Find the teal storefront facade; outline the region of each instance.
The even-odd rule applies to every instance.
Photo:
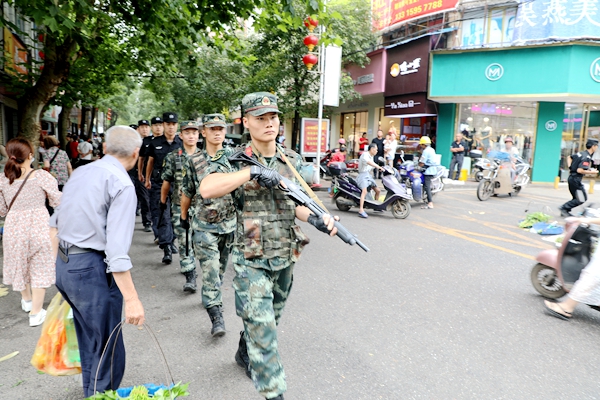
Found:
[[[504,141],[508,136],[513,139],[523,158],[532,164],[532,182],[553,182],[565,167],[568,154],[581,148],[587,137],[600,138],[600,131],[593,128],[600,125],[600,43],[571,43],[562,44],[471,50],[437,51],[431,53],[428,98],[439,103],[437,138],[437,151],[442,154],[442,161],[447,167],[450,159],[449,147],[457,131],[466,131],[475,147],[484,151],[502,150]]]

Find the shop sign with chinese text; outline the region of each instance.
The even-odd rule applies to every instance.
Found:
[[[318,132],[318,118],[302,118],[301,129],[301,136],[300,140],[301,152],[302,156],[316,156],[317,152]],[[320,153],[324,154],[329,147],[329,119],[322,119],[321,134],[321,148]]]
[[[459,0],[372,0],[371,2],[374,28],[378,31],[385,30],[417,18],[435,14],[450,10],[455,9]]]
[[[514,34],[514,42],[524,42],[543,39],[571,39],[582,38],[587,39],[600,38],[600,16],[598,0],[553,0],[549,1],[539,0],[522,0],[519,4]]]

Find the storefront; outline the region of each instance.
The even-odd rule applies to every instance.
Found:
[[[510,136],[524,159],[532,164],[532,182],[553,182],[556,176],[564,175],[568,156],[574,151],[585,147],[586,138],[600,138],[600,68],[600,45],[591,43],[571,43],[552,45],[526,46],[515,48],[432,52],[428,98],[440,103],[437,135],[438,153],[442,154],[442,163],[448,166],[450,154],[449,148],[455,134],[463,130],[468,135],[473,147],[486,152],[503,149],[506,137]]]
[[[387,60],[384,109],[380,118],[380,125],[384,133],[396,132],[398,143],[404,146],[405,153],[410,154],[415,153],[419,139],[422,135],[430,136],[435,147],[437,124],[437,104],[427,99],[428,68],[431,36],[426,36],[387,48]]]
[[[349,152],[354,152],[355,157],[358,153],[358,141],[361,135],[366,132],[369,142],[375,137],[379,124],[379,116],[384,104],[384,99],[383,95],[385,79],[386,57],[386,49],[380,49],[366,55],[370,58],[370,63],[363,68],[355,65],[347,66],[346,71],[353,80],[355,90],[361,95],[361,99],[357,99],[341,104],[332,114],[330,140],[331,146],[336,147],[339,138],[344,138],[348,144]]]

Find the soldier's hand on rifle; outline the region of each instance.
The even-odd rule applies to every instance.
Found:
[[[337,228],[334,226],[334,222],[340,220],[338,216],[331,217],[331,216],[327,214],[323,214],[322,219],[313,214],[310,214],[307,219],[308,223],[314,226],[320,231],[328,234],[331,236],[335,236],[337,232]]]
[[[190,227],[189,221],[186,217],[186,219],[183,219],[183,217],[180,217],[180,224],[181,228],[182,228],[187,231]]]
[[[165,201],[163,204],[162,200],[159,204],[159,208],[161,213],[163,212],[167,209],[167,205]]]
[[[279,185],[280,177],[277,171],[264,167],[262,168],[254,165],[250,167],[250,179],[256,179],[258,183],[262,186],[267,188],[271,188]]]

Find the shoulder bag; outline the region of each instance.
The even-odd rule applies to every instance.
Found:
[[[19,188],[17,192],[11,201],[8,207],[7,213],[9,212],[16,199],[23,188],[23,187],[31,174],[35,171],[33,170],[28,173],[23,182]]]

